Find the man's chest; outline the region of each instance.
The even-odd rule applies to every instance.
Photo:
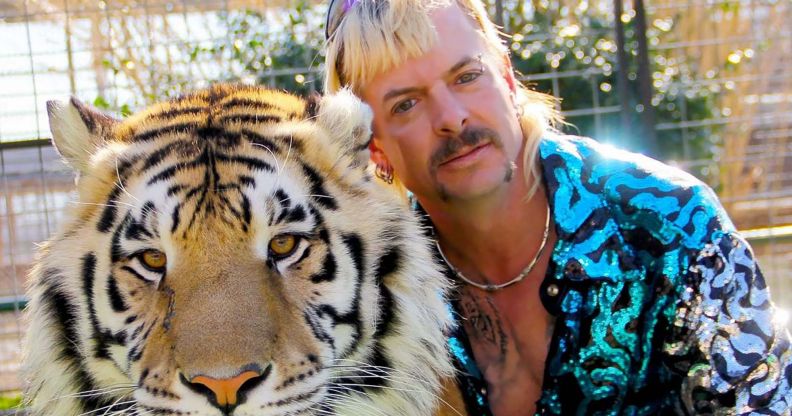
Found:
[[[458,308],[462,317],[461,321],[468,336],[477,365],[487,382],[490,405],[495,414],[513,414],[507,408],[515,407],[524,411],[532,407],[541,394],[542,381],[552,329],[552,318],[543,307],[538,296],[538,285],[525,280],[524,286],[515,286],[506,291],[490,293],[464,287],[460,292]]]

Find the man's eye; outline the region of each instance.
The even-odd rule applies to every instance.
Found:
[[[416,103],[416,99],[409,99],[400,102],[395,105],[392,110],[394,114],[396,114],[403,113],[408,111],[413,107],[414,107]]]
[[[457,84],[464,84],[469,83],[475,80],[482,75],[482,73],[478,71],[474,71],[472,72],[467,72],[463,74],[457,78]]]

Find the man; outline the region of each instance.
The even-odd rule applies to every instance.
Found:
[[[374,109],[372,156],[378,177],[405,185],[430,220],[439,253],[459,287],[452,300],[462,328],[449,339],[460,369],[459,384],[465,395],[469,414],[521,415],[535,413],[564,414],[641,414],[714,412],[788,414],[792,403],[789,334],[772,319],[773,309],[763,278],[744,239],[737,233],[712,192],[694,178],[645,157],[607,148],[587,139],[565,137],[553,132],[552,100],[523,88],[516,80],[505,48],[479,0],[333,0],[328,13],[326,90],[330,93],[347,86]]]

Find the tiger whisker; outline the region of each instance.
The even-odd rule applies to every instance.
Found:
[[[462,414],[441,397],[433,392],[426,390],[405,389],[396,387],[387,386],[383,386],[361,383],[332,383],[336,386],[347,387],[372,387],[385,389],[404,392],[421,393],[427,393],[454,411],[458,415],[462,416]]]
[[[80,414],[79,416],[86,416],[106,409],[110,410],[114,407],[118,405],[122,405],[126,404],[135,403],[135,400],[127,400],[129,401],[120,402],[120,403],[117,401],[109,405],[105,406],[86,412]],[[106,410],[104,414],[102,415],[106,414]]]
[[[101,389],[89,390],[62,396],[60,397],[88,397],[97,396],[101,394],[127,390],[132,391],[136,388],[134,385],[120,385],[107,387]]]
[[[326,396],[335,399],[344,399],[337,402],[349,401],[353,401],[356,406],[362,406],[366,408],[375,412],[374,414],[388,416],[382,410],[375,407],[371,404],[364,400],[363,397],[354,395],[344,395],[339,393],[335,393],[329,392]],[[334,384],[334,386],[340,387],[349,390],[347,391],[355,392],[354,390],[344,385]]]
[[[321,402],[314,402],[307,406],[301,409],[291,410],[284,414],[284,416],[311,415],[315,415],[317,414],[322,415],[327,414],[331,415],[335,413],[327,413],[328,411],[320,408],[316,408],[316,406],[322,406],[327,402],[325,401]]]
[[[327,195],[311,194],[307,194],[304,196],[308,197],[317,198],[322,198],[335,199],[333,196]]]
[[[151,411],[139,407],[136,409],[136,413],[133,415],[131,416],[139,416],[150,415],[152,414]]]
[[[411,383],[415,381],[420,381],[428,386],[432,386],[431,382],[423,378],[418,374],[408,373],[408,372],[391,367],[383,366],[377,366],[360,361],[349,359],[336,359],[332,361],[348,361],[355,364],[350,366],[334,366],[336,365],[325,367],[329,369],[348,369],[357,371],[367,369],[386,371],[393,374],[389,375],[402,376]]]
[[[371,373],[367,375],[355,375],[350,378],[357,379],[374,379],[383,380],[395,383],[402,384],[409,386],[414,385],[409,381],[420,381],[418,380],[414,380],[402,379],[394,377],[378,375]],[[341,380],[347,378],[347,376],[337,376],[331,375],[329,379]]]
[[[82,391],[74,393],[66,394],[59,396],[57,396],[47,401],[47,403],[51,403],[56,401],[73,398],[84,398],[97,397],[103,394],[121,391],[128,389],[131,391],[135,389],[133,385],[128,385],[131,387],[126,387],[125,388],[126,384],[118,384],[110,386],[99,389]]]
[[[256,143],[251,143],[251,145],[263,148],[268,151],[271,155],[276,165],[276,169],[279,173],[280,176],[280,171],[281,171],[278,159],[273,151],[268,147],[262,144]]]
[[[366,368],[389,371],[391,372],[398,373],[411,377],[415,377],[416,374],[406,372],[405,370],[401,370],[393,367],[387,366],[374,365],[369,363],[348,359],[343,359],[343,361],[348,361],[353,364],[347,365],[338,365],[334,364],[326,367],[326,368],[331,369],[355,369]]]
[[[329,377],[332,379],[341,379],[350,377],[354,379],[380,379],[409,386],[413,386],[415,382],[420,382],[427,388],[432,388],[433,386],[429,381],[417,378],[402,377],[388,374],[388,375],[377,374],[375,372],[363,369],[356,370],[362,372],[367,375],[358,375],[354,374],[350,375],[336,374],[331,373]]]
[[[284,162],[283,168],[285,169],[285,168],[288,163],[292,149],[293,143],[293,135],[290,134],[289,137],[289,147],[288,147],[286,156]],[[278,173],[278,177],[280,177],[283,171],[279,171]]]
[[[106,411],[102,414],[102,416],[106,416],[109,411],[113,410],[112,408],[116,406],[117,404],[121,405],[133,403],[131,404],[135,404],[135,400],[128,401],[119,403],[123,398],[124,397],[119,397],[114,403],[109,406],[108,407]]]
[[[425,380],[419,379],[397,379],[390,377],[384,377],[374,374],[370,375],[364,376],[355,376],[355,378],[360,379],[380,379],[390,381],[395,381],[407,385],[411,387],[413,382],[417,381],[429,384],[429,382]],[[431,395],[441,403],[449,408],[453,411],[458,415],[462,416],[462,414],[453,406],[439,395],[429,390],[426,390],[425,393],[429,393]],[[336,385],[347,384],[345,383],[336,383]],[[331,381],[334,376],[331,375]],[[384,389],[388,387],[383,386]]]
[[[114,412],[108,415],[109,416],[118,416],[127,415],[131,414],[129,412],[135,409],[129,408],[125,409],[122,409]]]
[[[347,395],[339,393],[327,393],[326,397],[331,399],[326,401],[331,404],[342,403],[351,401],[357,406],[361,406],[366,408],[366,409],[374,411],[376,415],[382,415],[387,416],[387,413],[375,407],[370,403],[368,403],[360,397],[358,396]],[[347,390],[355,391],[351,389]]]
[[[133,408],[127,409],[133,412],[128,416],[139,416],[149,414],[149,412],[143,409],[139,406],[135,405],[131,407]]]
[[[126,206],[132,208],[137,208],[137,206],[132,204],[127,203],[118,201],[109,201],[113,203],[93,203],[78,201],[70,201],[69,203],[80,205],[87,205],[105,207],[109,207]]]
[[[116,187],[117,187],[122,190],[122,192],[130,197],[134,200],[138,202],[140,202],[140,200],[126,190],[121,178],[118,163],[120,158],[116,157],[114,161],[115,163],[115,168],[117,181],[116,182]]]

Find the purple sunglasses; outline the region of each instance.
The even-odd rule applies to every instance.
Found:
[[[329,40],[330,36],[334,33],[347,11],[359,0],[331,0],[328,10],[325,28],[325,34],[326,40]]]

